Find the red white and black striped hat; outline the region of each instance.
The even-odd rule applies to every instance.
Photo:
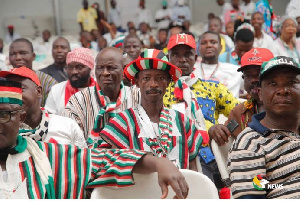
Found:
[[[169,73],[173,81],[176,81],[181,77],[182,73],[180,69],[176,66],[172,64],[169,62],[167,57],[161,50],[151,49],[147,49],[143,52],[142,52],[138,58],[127,65],[124,69],[124,74],[127,78],[129,80],[133,83],[134,83],[134,79],[137,73],[144,70],[151,69],[156,69],[166,71]]]

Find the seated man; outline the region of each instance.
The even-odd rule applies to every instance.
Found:
[[[70,50],[70,44],[68,40],[62,37],[59,37],[53,42],[52,47],[52,58],[53,56],[54,63],[40,70],[40,71],[45,73],[53,77],[57,82],[61,82],[67,80],[68,78],[66,72],[66,68],[67,64],[66,63],[66,59],[67,55]]]
[[[19,68],[14,68],[9,71],[4,71],[0,72],[0,76],[8,79],[14,81],[18,82],[22,84],[23,98],[22,102],[23,102],[22,108],[26,113],[26,118],[24,122],[20,127],[19,134],[29,137],[37,141],[53,142],[63,144],[70,144],[78,146],[82,148],[87,147],[85,141],[83,133],[75,121],[69,118],[47,113],[48,111],[40,107],[39,103],[42,96],[42,91],[40,82],[35,72],[25,67],[21,67]]]
[[[94,59],[93,54],[91,50],[86,48],[76,48],[67,54],[66,62],[67,66],[66,69],[67,70],[68,80],[54,85],[51,90],[46,101],[45,108],[51,113],[60,115],[68,102],[70,97],[77,92],[87,87],[95,86],[95,81],[91,76],[91,72],[94,68]]]
[[[164,96],[164,103],[168,108],[183,102],[190,103],[190,98],[185,96],[185,92],[183,92],[183,96],[176,90],[180,83],[183,82],[187,84],[187,88],[184,88],[183,91],[192,91],[193,95],[196,99],[205,119],[206,129],[208,130],[213,125],[218,123],[219,114],[223,114],[227,117],[231,109],[232,109],[238,104],[238,100],[231,94],[225,86],[217,82],[211,81],[210,82],[201,80],[195,70],[194,66],[197,59],[196,50],[196,42],[192,35],[184,34],[178,34],[170,37],[168,45],[170,63],[178,67],[182,70],[182,75],[176,83],[171,81]],[[215,159],[209,146],[207,144],[200,148],[200,160],[202,167],[203,173],[213,180],[213,173],[219,173]]]
[[[197,170],[196,164],[197,156],[202,140],[201,133],[207,135],[205,129],[202,131],[198,130],[193,122],[183,114],[174,110],[166,108],[163,104],[163,97],[167,87],[171,79],[175,81],[181,76],[181,70],[177,67],[168,62],[168,59],[162,51],[154,49],[148,49],[141,54],[139,58],[130,63],[124,70],[125,76],[140,88],[141,96],[141,104],[134,108],[130,108],[118,114],[115,118],[111,119],[108,125],[101,131],[100,136],[115,148],[122,148],[139,149],[151,152],[156,156],[169,158],[178,168],[185,169]]]
[[[97,81],[94,87],[88,87],[78,92],[71,96],[63,112],[63,116],[69,117],[76,121],[84,133],[85,138],[88,142],[88,146],[93,147],[92,142],[93,138],[99,136],[99,133],[111,117],[114,117],[116,113],[120,112],[133,106],[137,103],[139,98],[137,92],[132,90],[130,87],[124,86],[123,81],[123,75],[124,61],[122,52],[116,48],[111,47],[103,49],[97,56],[96,59],[95,76]]]
[[[251,122],[246,129],[240,133],[232,147],[229,157],[228,168],[230,175],[232,193],[234,198],[244,198],[248,199],[261,198],[300,198],[300,185],[299,181],[300,171],[299,167],[300,145],[300,66],[291,58],[283,56],[278,56],[263,64],[261,69],[260,78],[261,87],[259,90],[259,97],[265,108],[265,112],[254,115]]]
[[[168,193],[168,185],[170,185],[176,194],[175,198],[186,198],[188,193],[188,186],[184,178],[176,167],[168,160],[164,158],[158,158],[143,151],[135,150],[118,150],[92,149],[94,150],[83,149],[70,145],[64,145],[40,142],[36,142],[30,138],[18,135],[18,129],[26,117],[26,113],[21,109],[22,103],[22,91],[21,84],[17,82],[0,79],[0,123],[1,127],[0,142],[0,198],[45,199],[43,198],[64,199],[76,199],[87,198],[87,192],[94,188],[103,186],[122,187],[134,184],[132,172],[145,173],[158,172],[158,176],[159,184],[162,189],[162,198],[166,197]]]
[[[9,47],[9,59],[10,63],[14,68],[18,68],[24,66],[30,69],[34,69],[33,66],[33,60],[34,62],[36,56],[33,50],[33,46],[31,42],[28,40],[24,38],[19,38],[12,42]],[[36,73],[40,81],[42,89],[42,97],[40,105],[44,108],[48,94],[50,91],[53,85],[55,85],[57,82],[54,78],[49,75],[45,73],[40,71],[36,71]]]
[[[259,99],[258,95],[259,81],[259,76],[260,70],[262,63],[268,61],[274,57],[271,51],[267,49],[261,48],[254,48],[243,55],[241,61],[241,67],[237,70],[242,72],[244,81],[244,87],[247,92],[251,97],[251,98],[244,102],[238,105],[231,110],[227,120],[224,125],[222,124],[216,124],[210,128],[208,132],[211,138],[214,139],[219,146],[225,145],[226,142],[228,142],[228,137],[232,136],[236,138],[248,125],[251,121],[252,116],[264,110],[263,104]],[[230,121],[234,120],[238,123],[238,127],[231,133],[226,126]]]

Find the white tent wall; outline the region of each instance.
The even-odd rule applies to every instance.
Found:
[[[43,29],[48,28],[53,33],[55,33],[55,21],[54,0],[0,0],[0,37],[4,38],[6,31],[6,27],[9,23],[15,25],[15,30],[23,36],[25,37],[32,38],[41,33]],[[76,35],[79,31],[79,27],[76,18],[77,11],[82,7],[82,0],[57,0],[58,4],[58,12],[60,16],[61,35]],[[220,14],[221,10],[217,5],[215,0],[186,0],[191,8],[193,21],[191,23],[200,22],[206,23],[207,19],[207,15],[209,12],[213,12],[218,15]],[[126,22],[131,19],[136,19],[135,15],[139,0],[117,0],[117,7],[120,8],[122,17],[122,25],[126,28]],[[273,0],[272,3],[275,11],[277,15],[283,15],[287,4],[290,0]],[[155,13],[161,6],[161,0],[146,0],[146,7],[152,11],[152,16],[155,17]],[[90,4],[97,2],[100,4],[101,10],[106,11],[105,2],[107,2],[109,8],[109,0],[89,0]],[[168,0],[173,1],[175,0]]]

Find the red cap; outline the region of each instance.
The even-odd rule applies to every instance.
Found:
[[[254,48],[244,54],[241,59],[241,67],[236,71],[242,71],[242,70],[245,66],[254,65],[261,66],[263,62],[267,62],[268,61],[274,57],[273,53],[268,49],[264,48]]]
[[[174,46],[179,45],[187,45],[194,49],[196,49],[196,43],[194,37],[190,35],[186,34],[182,33],[184,34],[180,34],[172,35],[169,39],[169,41],[167,47],[168,50],[172,49]]]
[[[8,25],[7,28],[12,29],[15,27],[12,25]]]
[[[9,75],[15,75],[31,79],[37,86],[41,86],[40,81],[38,77],[34,71],[28,68],[23,66],[23,67],[18,68],[14,68],[9,71],[0,71],[0,77],[5,78]]]

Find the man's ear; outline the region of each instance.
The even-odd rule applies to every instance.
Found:
[[[26,111],[23,111],[23,109],[20,113],[20,117],[19,128],[22,124],[23,122],[24,124],[26,117]]]
[[[33,58],[32,62],[33,61],[36,59],[36,54],[34,53],[32,53]]]
[[[258,89],[258,93],[259,99],[262,103],[262,90],[260,86]]]
[[[138,78],[134,78],[134,83],[135,83],[138,88],[139,86]]]
[[[42,98],[42,87],[41,86],[37,86],[37,96],[38,98]]]

